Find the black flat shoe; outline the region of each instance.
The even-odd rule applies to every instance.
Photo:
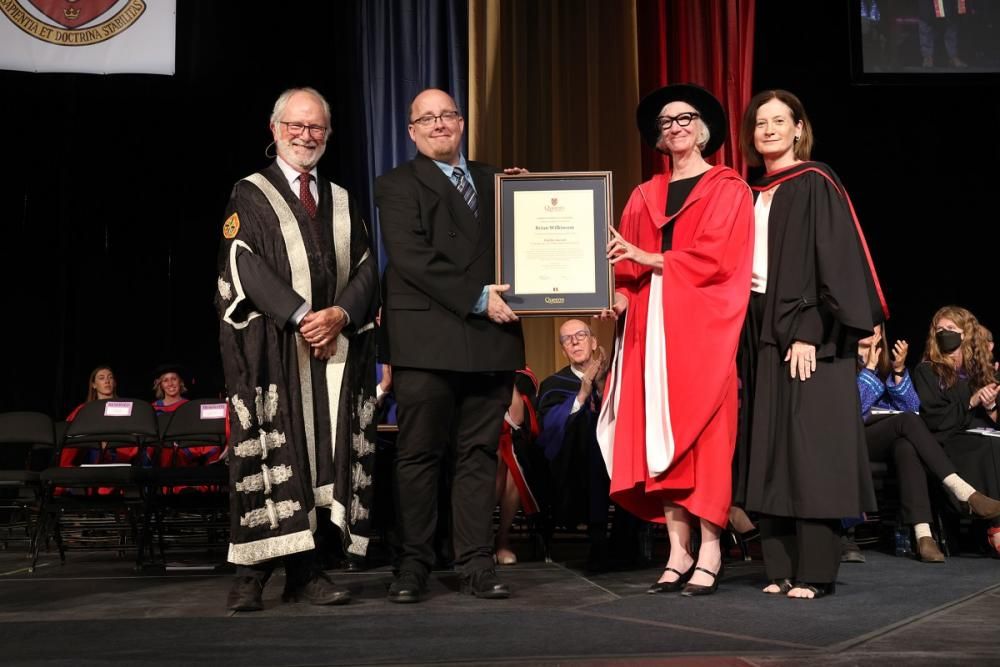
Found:
[[[810,584],[801,582],[795,584],[793,588],[797,588],[812,591],[814,595],[813,598],[790,598],[793,599],[817,599],[829,595],[833,595],[835,592],[835,582],[833,582],[822,584]]]
[[[667,582],[657,582],[650,586],[646,593],[650,594],[667,593],[680,591],[690,579],[694,572],[696,563],[692,564],[688,571],[683,573],[671,567],[666,567],[663,571],[669,571],[678,575],[678,579]]]
[[[721,565],[719,571],[714,573],[704,568],[698,567],[694,568],[713,577],[713,583],[708,586],[690,583],[686,585],[681,593],[682,596],[689,597],[708,595],[715,593],[718,590],[719,578],[722,573]]]
[[[781,579],[774,579],[770,580],[769,585],[774,585],[780,589],[775,592],[761,591],[766,594],[773,595],[785,595],[796,585],[788,578]]]

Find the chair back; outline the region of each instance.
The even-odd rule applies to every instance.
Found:
[[[228,404],[224,401],[216,399],[194,399],[183,404],[171,414],[171,418],[162,434],[162,440],[166,443],[219,445],[225,446],[228,435]]]
[[[109,447],[133,446],[139,444],[152,444],[159,440],[159,432],[155,411],[149,402],[136,399],[119,398],[112,400],[99,400],[86,403],[67,426],[66,433],[62,443],[64,447],[97,447],[103,444]]]
[[[51,458],[51,452],[56,442],[53,421],[48,415],[39,412],[21,411],[0,413],[0,469],[9,470],[35,470],[47,460]],[[39,464],[33,464],[37,460]]]

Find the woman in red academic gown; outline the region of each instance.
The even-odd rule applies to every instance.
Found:
[[[611,499],[646,521],[666,522],[671,549],[666,568],[649,593],[680,591],[689,596],[715,592],[722,564],[719,536],[727,521],[731,497],[731,464],[736,432],[737,404],[736,350],[748,300],[753,242],[752,198],[748,186],[732,168],[711,165],[703,159],[721,146],[728,131],[725,114],[719,101],[698,85],[670,85],[647,96],[637,108],[637,122],[646,142],[670,156],[671,173],[658,175],[634,189],[607,252],[615,268],[616,290],[614,308],[604,316],[624,318],[598,428],[598,436],[611,477]],[[691,530],[696,519],[702,536],[699,553],[691,554]]]

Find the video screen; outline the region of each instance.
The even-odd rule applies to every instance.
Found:
[[[854,4],[858,15],[863,72],[867,74],[888,73],[918,74],[923,73],[1000,73],[1000,33],[997,28],[1000,17],[1000,0],[861,0]]]

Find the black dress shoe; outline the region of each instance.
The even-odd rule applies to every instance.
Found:
[[[664,571],[671,571],[678,575],[678,579],[666,582],[657,582],[650,586],[646,593],[653,594],[675,592],[682,589],[694,573],[696,563],[693,563],[686,573],[682,573],[674,568],[666,567]]]
[[[719,571],[714,573],[704,568],[697,567],[693,569],[706,573],[713,577],[713,583],[708,586],[690,583],[686,585],[681,593],[682,596],[689,597],[708,595],[715,593],[718,590],[719,578],[722,573],[722,566]]]
[[[350,603],[351,595],[347,589],[337,585],[324,573],[319,571],[303,585],[291,587],[287,586],[281,598],[285,602],[306,601],[314,605],[336,605]]]
[[[426,587],[420,578],[415,573],[406,571],[401,571],[390,586],[387,597],[389,601],[399,603],[414,603],[419,602],[426,591]]]
[[[232,611],[246,612],[251,611],[259,611],[263,609],[262,596],[263,582],[256,577],[236,577],[227,597],[227,608]]]
[[[477,597],[487,599],[504,599],[510,597],[511,592],[508,586],[500,581],[492,567],[474,572],[463,580],[462,588],[462,592],[471,594]]]
[[[365,561],[362,559],[353,557],[349,557],[344,564],[344,569],[349,572],[360,572],[365,570]]]

